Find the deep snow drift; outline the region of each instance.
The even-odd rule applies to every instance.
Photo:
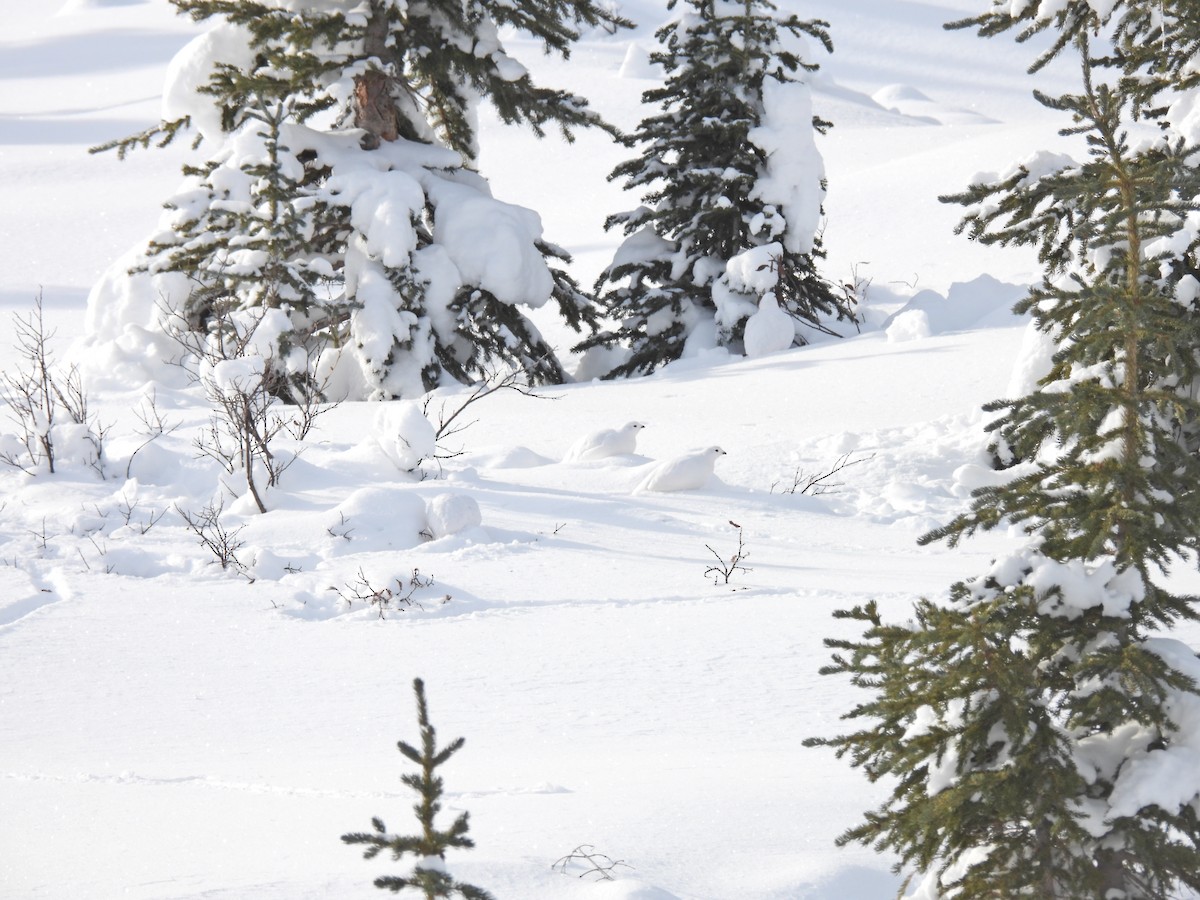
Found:
[[[827,272],[866,290],[862,334],[745,361],[713,352],[639,380],[495,394],[472,405],[446,459],[418,461],[419,405],[344,404],[324,415],[260,516],[239,500],[226,504],[227,570],[185,525],[216,493],[223,474],[193,446],[209,415],[183,371],[151,386],[122,371],[89,371],[92,407],[108,431],[103,471],[85,464],[82,444],[54,477],[0,470],[0,894],[13,897],[316,898],[372,896],[371,879],[396,867],[363,860],[337,839],[381,816],[395,832],[411,826],[396,739],[416,739],[411,680],[423,676],[440,736],[468,738],[446,773],[449,811],[469,809],[476,849],[448,860],[459,877],[511,900],[868,900],[896,895],[890,859],[832,842],[880,793],[828,754],[799,748],[803,737],[830,733],[858,697],[842,682],[817,676],[834,609],[877,598],[890,617],[979,567],[1011,543],[998,533],[953,550],[916,547],[916,536],[953,515],[984,479],[980,405],[1027,379],[1036,359],[1008,308],[1036,273],[1030,255],[977,248],[951,232],[958,213],[935,199],[1038,149],[1058,146],[1057,121],[1031,100],[1027,50],[941,30],[941,23],[974,10],[973,0],[810,0],[796,11],[829,19],[836,50],[816,80],[816,111],[836,125],[818,144],[828,169]],[[7,348],[11,313],[27,314],[39,284],[60,357],[82,330],[84,297],[104,268],[151,232],[187,148],[140,152],[123,163],[85,148],[155,121],[164,67],[195,30],[158,0],[73,0],[12,10],[0,60],[0,245],[0,305]],[[583,284],[607,264],[618,241],[600,223],[631,200],[604,177],[627,152],[594,134],[571,146],[503,129],[484,115],[482,167],[497,197],[538,210],[550,238],[572,251]],[[601,113],[630,128],[654,73],[644,61],[665,8],[643,0],[622,7],[640,26],[634,35],[591,35],[564,65],[521,46],[545,83],[586,92]],[[637,491],[656,463],[714,444],[726,451],[700,489]],[[633,452],[562,461],[583,436],[633,420],[644,423]],[[612,882],[551,866],[581,844],[628,864]],[[450,415],[469,394],[465,389],[435,395],[428,415]],[[843,462],[821,497],[793,490]],[[720,571],[742,539],[747,554],[726,584]]]

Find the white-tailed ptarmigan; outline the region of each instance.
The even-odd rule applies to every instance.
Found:
[[[626,424],[618,429],[606,429],[594,432],[583,437],[572,446],[563,460],[570,462],[592,461],[619,455],[634,453],[638,434],[646,425],[635,421]]]
[[[716,461],[727,453],[717,445],[699,450],[657,464],[637,487],[637,491],[658,491],[662,492],[699,489],[704,487],[713,473]]]

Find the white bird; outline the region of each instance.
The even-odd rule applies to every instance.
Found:
[[[713,473],[716,461],[727,453],[717,445],[700,450],[694,451],[656,465],[638,486],[637,491],[668,491],[691,490],[703,488]]]
[[[618,429],[606,429],[594,432],[583,437],[570,448],[564,459],[570,462],[592,461],[619,455],[634,453],[638,434],[645,426],[642,422],[631,421]]]

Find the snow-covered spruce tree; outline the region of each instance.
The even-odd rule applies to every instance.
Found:
[[[445,869],[445,852],[450,849],[469,849],[475,845],[467,835],[469,828],[469,813],[461,812],[447,830],[440,830],[434,821],[440,810],[444,783],[437,771],[464,745],[461,737],[442,748],[437,747],[436,732],[429,721],[423,681],[418,678],[413,683],[417,704],[421,744],[419,749],[403,741],[398,742],[398,748],[405,757],[420,767],[420,772],[402,775],[402,781],[420,795],[414,809],[422,831],[419,835],[401,836],[388,834],[385,824],[378,817],[372,820],[373,832],[349,833],[341,837],[344,843],[368,845],[363,858],[372,859],[384,850],[390,851],[395,861],[410,855],[416,859],[411,873],[405,876],[382,876],[373,881],[376,887],[398,893],[407,889],[423,893],[426,900],[461,897],[465,900],[491,900],[491,894],[477,887],[455,880]]]
[[[823,166],[813,135],[829,125],[814,116],[805,75],[818,67],[804,56],[803,39],[810,38],[832,51],[826,23],[779,15],[769,0],[687,0],[688,12],[657,31],[660,47],[650,56],[668,75],[663,86],[646,92],[642,101],[662,111],[643,120],[625,142],[641,154],[615,168],[609,179],[623,178],[628,189],[643,191],[644,207],[608,217],[606,228],[621,226],[627,237],[595,286],[618,327],[582,342],[579,347],[626,345],[631,353],[608,377],[644,374],[683,355],[686,348],[703,349],[719,345],[754,354],[762,342],[744,333],[749,318],[760,313],[774,338],[790,327],[795,336],[781,345],[803,344],[805,326],[833,334],[821,320],[828,316],[855,321],[853,309],[816,271],[823,254],[819,231],[825,185]]]
[[[825,674],[845,674],[872,695],[845,716],[861,730],[806,743],[831,748],[891,787],[890,797],[838,840],[874,844],[925,875],[915,895],[923,900],[1012,897],[1166,900],[1200,888],[1200,664],[1192,649],[1160,634],[1178,621],[1197,619],[1196,599],[1166,588],[1165,571],[1200,550],[1200,462],[1191,439],[1200,411],[1195,399],[1200,367],[1200,287],[1194,277],[1198,206],[1197,146],[1172,129],[1172,73],[1186,70],[1196,44],[1172,38],[1195,30],[1196,4],[1135,0],[1100,4],[1078,0],[1039,4],[993,0],[987,13],[951,26],[977,28],[982,34],[1051,32],[1054,41],[1034,69],[1058,54],[1075,54],[1083,73],[1078,93],[1039,99],[1073,118],[1068,132],[1086,137],[1086,161],[1040,153],[1009,174],[945,199],[967,206],[964,228],[982,243],[1036,247],[1046,268],[1045,280],[1019,305],[1057,345],[1051,370],[1028,396],[992,404],[993,426],[1015,452],[1007,483],[977,491],[970,511],[921,539],[956,542],[978,530],[1014,523],[1030,536],[1026,546],[951,589],[948,604],[921,600],[909,622],[886,624],[874,602],[837,615],[866,627],[862,638],[826,641],[836,652]]]
[[[539,134],[555,124],[569,137],[576,127],[606,126],[578,96],[537,86],[498,41],[499,28],[510,25],[543,41],[547,50],[567,54],[580,26],[625,22],[589,0],[540,0],[516,5],[486,0],[416,0],[171,0],[178,9],[197,20],[219,20],[213,29],[187,47],[171,65],[161,126],[112,145],[121,152],[161,136],[160,144],[190,130],[215,149],[202,164],[186,166],[187,183],[168,204],[161,230],[143,253],[99,284],[90,302],[91,325],[101,339],[132,341],[161,328],[162,307],[193,329],[205,330],[231,310],[253,310],[265,334],[255,345],[270,353],[279,394],[327,389],[337,396],[387,398],[419,394],[447,378],[469,382],[493,364],[516,365],[533,381],[556,382],[566,377],[560,362],[523,311],[552,300],[575,330],[594,327],[594,306],[565,272],[566,252],[544,241],[536,213],[495,200],[474,166],[477,143],[474,109],[488,99],[506,122],[527,125]]]

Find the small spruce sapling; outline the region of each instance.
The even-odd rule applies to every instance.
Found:
[[[420,796],[413,808],[421,827],[420,835],[406,836],[388,834],[385,824],[378,818],[371,819],[374,831],[343,834],[341,840],[346,843],[368,845],[363,857],[370,860],[386,849],[391,851],[394,861],[410,855],[417,858],[410,875],[405,876],[382,876],[373,881],[376,887],[398,893],[406,889],[424,893],[426,900],[460,897],[466,900],[492,900],[492,895],[480,888],[455,880],[444,868],[445,851],[452,848],[470,849],[475,843],[467,836],[469,813],[461,812],[447,830],[438,830],[434,820],[440,811],[444,781],[435,771],[444,764],[463,746],[465,738],[459,737],[443,748],[437,748],[436,733],[429,720],[423,681],[418,678],[413,681],[421,739],[420,749],[400,740],[397,747],[405,757],[420,767],[420,772],[404,774],[401,780]]]

